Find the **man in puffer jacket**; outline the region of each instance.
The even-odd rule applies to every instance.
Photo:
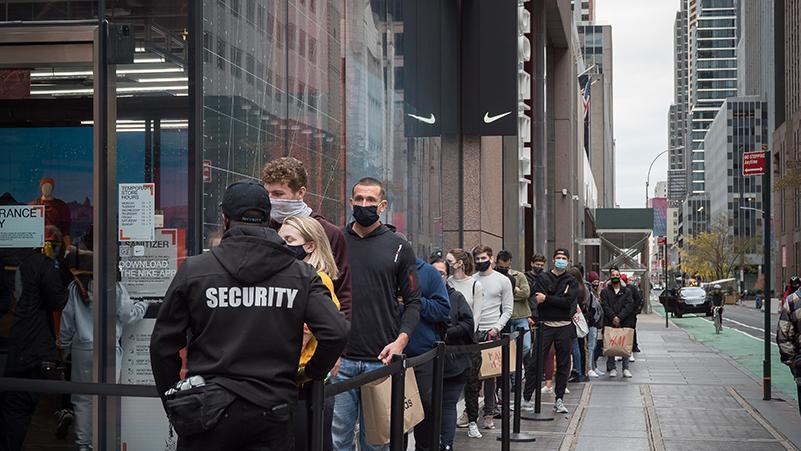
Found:
[[[784,364],[788,365],[793,375],[796,379],[799,403],[799,411],[801,411],[801,287],[795,292],[787,296],[780,312],[779,323],[777,329],[777,334],[776,338],[780,353],[781,360]]]

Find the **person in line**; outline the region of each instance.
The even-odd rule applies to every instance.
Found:
[[[797,276],[792,276],[788,281],[788,283],[782,296],[781,305],[783,306],[785,301],[787,297],[796,292],[801,286],[801,279]]]
[[[419,284],[415,253],[406,240],[381,222],[380,217],[388,205],[383,183],[373,177],[364,177],[353,185],[351,199],[354,221],[347,225],[344,232],[348,248],[352,279],[352,333],[342,358],[339,371],[332,381],[341,382],[390,363],[393,355],[403,353],[419,321],[421,305]],[[334,449],[338,451],[352,451],[354,447],[355,429],[361,415],[360,390],[355,389],[336,395],[332,431]],[[359,449],[363,451],[388,449],[388,445],[376,446],[367,445],[364,427],[359,427]],[[398,301],[398,295],[402,300],[402,306]]]
[[[579,291],[577,305],[580,309],[588,326],[591,324],[593,315],[591,294],[585,284],[581,271],[577,266],[573,266],[566,271],[576,279]],[[585,365],[583,356],[587,354],[582,350],[589,344],[590,338],[589,332],[586,337],[576,338],[573,343],[572,350],[573,371],[576,375],[568,379],[568,382],[582,382],[584,373],[583,369],[589,365]]]
[[[324,229],[320,222],[309,216],[290,216],[284,219],[278,233],[299,260],[306,262],[315,268],[319,277],[328,290],[335,305],[339,310],[340,304],[335,291],[334,281],[338,279],[339,275],[334,256]],[[302,451],[307,449],[308,443],[307,407],[305,401],[308,397],[308,393],[302,390],[300,394],[302,398],[295,404],[293,413],[294,421],[295,447],[296,451]],[[307,325],[304,325],[304,335],[299,367],[304,367],[316,352],[317,342]],[[324,449],[328,450],[332,449],[331,430],[334,402],[333,397],[325,398],[324,412]],[[336,367],[330,372],[334,373]]]
[[[431,265],[417,257],[416,261],[420,291],[420,319],[404,351],[407,357],[415,357],[423,354],[433,349],[436,342],[442,339],[440,335],[441,326],[449,321],[450,305],[448,292],[438,271]],[[415,451],[440,451],[436,447],[436,442],[432,436],[432,399],[434,360],[414,368],[415,375],[424,413],[424,419],[414,427]]]
[[[525,374],[521,408],[524,410],[534,410],[534,404],[531,399],[536,388],[537,380],[541,375],[535,377],[537,360],[536,349],[532,349],[530,353],[526,356],[524,361],[525,367]],[[534,253],[530,260],[530,270],[525,273],[527,279],[529,283],[530,289],[533,288],[537,280],[545,268],[547,261],[543,254]],[[533,329],[536,325],[538,321],[538,305],[530,293],[528,302],[531,314],[528,320],[529,328]],[[552,384],[554,352],[551,345],[550,352],[546,352],[547,356],[543,358],[543,362],[548,366],[546,360],[550,361],[550,372],[543,370],[547,373],[550,373],[545,384]],[[542,393],[546,393],[546,387],[541,388]],[[552,394],[552,385],[550,391]]]
[[[443,386],[442,417],[440,451],[452,451],[457,423],[457,411],[456,406],[466,383],[471,367],[471,358],[469,354],[448,354],[446,358]],[[450,314],[444,329],[445,344],[450,345],[469,345],[475,343],[475,329],[473,313],[463,295],[449,284],[446,284],[450,302]],[[449,265],[441,259],[435,259],[431,264],[439,273],[446,283],[449,279]]]
[[[500,334],[511,317],[513,309],[513,289],[509,278],[496,271],[492,267],[494,258],[492,249],[484,245],[479,245],[474,248],[473,253],[477,273],[476,278],[484,289],[484,297],[481,314],[481,318],[476,335],[476,342],[490,341],[500,339]],[[475,436],[477,431],[478,409],[478,395],[481,384],[476,371],[475,378],[471,376],[465,388],[465,404],[469,419],[468,436]],[[496,404],[494,378],[483,381],[484,395],[483,422],[481,426],[485,429],[495,429],[493,418]],[[480,359],[472,364],[480,369],[481,363]]]
[[[62,311],[68,300],[68,286],[73,278],[64,259],[64,244],[62,235],[57,227],[49,225],[45,229],[45,245],[51,251],[46,256],[42,247],[19,252],[19,264],[15,273],[14,290],[15,305],[12,310],[13,317],[8,338],[8,353],[3,376],[30,379],[51,379],[58,373],[59,359],[53,325],[53,313]],[[21,450],[40,397],[40,393],[28,392],[0,391],[0,449],[10,451]]]
[[[799,412],[801,412],[801,286],[796,291],[787,296],[786,301],[781,307],[776,336],[777,344],[779,348],[781,362],[788,366],[796,382],[799,407]]]
[[[308,175],[304,165],[300,160],[292,157],[282,157],[271,161],[265,166],[262,172],[262,180],[271,200],[271,227],[275,230],[279,229],[285,218],[292,216],[298,216],[311,217],[318,221],[325,231],[330,247],[335,259],[338,276],[334,279],[335,293],[340,303],[340,307],[347,319],[351,320],[351,311],[352,283],[346,241],[342,230],[330,222],[322,215],[311,208],[305,201],[305,197],[308,192]]]
[[[542,254],[536,253],[532,255],[529,263],[530,267],[529,271],[526,271],[525,275],[529,284],[529,288],[533,287],[534,283],[539,275],[545,268],[547,264],[547,258]]]
[[[537,280],[532,292],[532,296],[538,305],[539,317],[544,326],[543,337],[543,349],[549,349],[552,344],[554,345],[557,368],[556,376],[555,401],[553,408],[556,413],[569,413],[563,401],[567,386],[567,380],[569,375],[572,343],[576,336],[576,332],[572,317],[576,310],[579,293],[578,283],[574,277],[567,273],[570,256],[569,251],[564,248],[559,248],[554,251],[553,260],[554,267],[549,271],[544,271]]]
[[[69,286],[69,298],[61,316],[58,346],[62,351],[71,355],[70,381],[75,382],[92,383],[93,353],[93,327],[94,285],[92,275],[92,255],[91,246],[87,251],[73,246],[68,259],[75,262],[76,276]],[[156,301],[133,301],[122,283],[117,282],[116,289],[116,381],[120,381],[123,351],[120,341],[124,327],[144,318],[147,308]],[[92,451],[92,396],[83,394],[72,394],[71,399],[75,421],[76,448],[80,451]],[[83,244],[92,246],[88,241]]]
[[[523,354],[527,355],[531,347],[531,337],[529,331],[528,319],[531,317],[531,310],[528,303],[530,295],[530,288],[526,276],[520,272],[512,269],[512,255],[508,250],[503,250],[498,253],[495,264],[495,271],[513,278],[515,282],[513,290],[513,310],[511,319],[507,324],[510,331],[520,330],[524,334]]]
[[[601,305],[603,309],[605,318],[605,327],[612,327],[616,328],[633,326],[635,307],[631,292],[627,289],[625,284],[622,279],[618,268],[612,267],[610,270],[610,282],[603,290],[601,294]],[[610,378],[617,377],[617,374],[615,358],[611,356],[607,358],[607,373]],[[631,378],[632,374],[629,369],[629,359],[622,358],[623,377],[627,378]]]
[[[333,304],[330,294],[314,267],[297,259],[297,254],[269,227],[270,201],[264,186],[252,181],[239,181],[227,187],[221,204],[225,231],[220,244],[207,253],[187,258],[179,268],[160,307],[150,342],[151,365],[156,386],[178,435],[178,448],[190,450],[270,449],[275,450],[294,450],[292,408],[297,400],[297,385],[310,380],[324,380],[347,342],[349,323]],[[306,323],[317,341],[316,351],[304,367],[298,369]],[[186,348],[187,380],[180,379],[182,363],[179,350]],[[185,392],[188,385],[197,387]]]
[[[601,335],[604,325],[604,316],[600,301],[601,282],[597,272],[592,271],[588,273],[589,289],[592,296],[592,304],[596,310],[592,317],[593,321],[590,325],[590,334],[594,339],[588,341],[588,364],[589,370],[586,375],[591,378],[597,378],[606,374],[601,369],[597,367],[597,359],[601,356],[603,347],[603,341]]]
[[[634,336],[632,356],[629,359],[630,362],[635,362],[636,359],[633,354],[641,352],[638,344],[636,327],[637,323],[637,315],[641,313],[644,305],[641,291],[636,278],[632,277],[631,282],[624,273],[621,277],[628,290],[630,290],[634,304],[634,313],[632,323],[632,327],[634,330]]]

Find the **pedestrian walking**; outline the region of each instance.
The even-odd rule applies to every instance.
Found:
[[[391,361],[393,355],[402,354],[419,321],[420,315],[420,292],[415,254],[406,240],[381,222],[380,217],[388,205],[383,183],[375,178],[367,177],[361,179],[352,187],[351,202],[354,221],[348,224],[343,231],[348,248],[353,290],[352,305],[352,333],[342,358],[339,370],[333,381],[340,382],[381,367]],[[361,401],[359,388],[336,395],[332,432],[334,449],[338,451],[353,451],[356,426],[361,416]],[[388,445],[372,446],[366,443],[364,428],[359,428],[359,449],[363,451],[388,449]],[[402,303],[397,302],[400,296]]]
[[[262,179],[271,201],[271,228],[278,230],[286,217],[299,216],[311,217],[318,221],[324,230],[336,263],[338,276],[334,280],[335,293],[340,304],[340,308],[349,321],[351,317],[352,283],[346,241],[341,229],[327,220],[324,216],[312,209],[305,201],[305,196],[308,191],[308,175],[304,165],[300,160],[292,157],[281,157],[269,162],[262,171]]]
[[[553,268],[549,271],[544,271],[537,280],[532,290],[534,301],[538,304],[539,318],[544,325],[542,349],[548,349],[554,344],[557,370],[556,379],[554,411],[558,413],[569,413],[563,401],[570,369],[571,349],[573,341],[576,337],[576,331],[572,319],[576,309],[579,292],[578,283],[574,277],[567,273],[570,257],[569,250],[562,248],[557,248],[553,255]]]
[[[339,310],[340,304],[336,295],[334,281],[338,279],[339,275],[335,260],[325,230],[319,221],[309,216],[291,216],[284,219],[278,233],[299,260],[306,262],[315,268],[319,277],[328,290],[334,304]],[[309,396],[308,390],[301,390],[299,399],[294,406],[293,418],[294,424],[295,446],[296,451],[302,451],[307,449],[309,436],[308,431],[307,400]],[[333,397],[327,397],[325,401],[323,413],[324,421],[323,441],[325,450],[331,450],[333,446],[331,435],[334,401]],[[304,325],[304,335],[299,367],[305,366],[315,353],[317,346],[317,342],[307,325]],[[334,376],[338,369],[339,360],[330,373]]]
[[[440,451],[452,451],[457,421],[457,411],[456,406],[465,386],[471,367],[471,359],[469,354],[447,354],[443,381],[442,418]],[[448,284],[446,287],[448,292],[450,303],[450,310],[449,317],[444,329],[445,344],[450,345],[469,345],[475,343],[473,312],[461,293]],[[441,259],[432,261],[432,266],[438,271],[444,282],[449,279],[449,266]]]
[[[226,450],[249,449],[294,450],[292,408],[297,399],[297,385],[310,379],[323,381],[347,342],[349,324],[333,303],[330,294],[314,267],[297,259],[297,254],[269,227],[270,201],[264,186],[252,181],[241,181],[227,187],[221,204],[225,231],[220,244],[207,253],[187,258],[178,270],[159,310],[150,345],[153,376],[173,426],[178,434],[178,448],[189,450]],[[317,341],[317,350],[305,366],[298,369],[306,323]],[[180,380],[182,361],[178,351],[187,347],[187,379]]]
[[[801,286],[796,291],[786,297],[786,301],[781,308],[776,338],[779,348],[781,361],[788,366],[795,380],[797,387],[799,407],[799,412],[801,412]]]
[[[633,326],[633,322],[635,307],[631,292],[627,288],[621,277],[620,270],[613,266],[610,270],[610,282],[603,290],[601,296],[601,305],[603,309],[605,317],[605,327],[612,327],[616,328]],[[617,377],[616,363],[614,357],[610,356],[607,359],[607,371],[610,378]],[[631,378],[632,374],[629,369],[630,364],[629,359],[622,358],[623,377],[627,378]]]
[[[473,255],[477,272],[476,279],[484,287],[484,297],[482,305],[481,318],[476,335],[476,342],[493,341],[499,339],[501,332],[512,315],[513,307],[513,289],[508,277],[492,269],[494,261],[493,251],[489,246],[479,245],[473,249]],[[478,379],[478,371],[469,379],[465,388],[465,403],[469,420],[468,435],[476,436],[478,416],[478,395],[481,383]],[[495,429],[493,418],[496,404],[495,385],[495,379],[488,379],[483,382],[484,403],[482,429]],[[473,362],[474,367],[481,368],[480,354],[478,361]]]
[[[68,285],[73,278],[64,260],[64,246],[62,234],[56,226],[45,226],[45,245],[50,250],[46,256],[41,247],[18,253],[19,263],[15,273],[15,280],[13,317],[8,337],[8,350],[4,373],[5,377],[32,379],[60,379],[59,373],[60,359],[56,345],[52,315],[63,310],[68,300]],[[0,391],[0,449],[7,451],[17,451],[22,449],[30,423],[39,401],[40,393]]]
[[[405,354],[409,357],[416,357],[433,349],[436,342],[443,338],[440,334],[442,327],[449,320],[450,304],[448,292],[439,272],[431,265],[417,257],[416,261],[420,291],[420,319],[405,349]],[[414,427],[415,451],[440,451],[435,439],[432,435],[432,397],[434,361],[433,360],[414,368],[415,376],[422,404],[424,415],[424,419]]]

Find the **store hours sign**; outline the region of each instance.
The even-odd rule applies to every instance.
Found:
[[[154,241],[155,189],[155,183],[135,183],[133,184],[119,184],[118,201],[119,241]]]

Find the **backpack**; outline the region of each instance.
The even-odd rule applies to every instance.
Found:
[[[593,319],[593,324],[600,325],[603,318],[603,309],[598,299],[594,293],[591,293],[591,304]]]

